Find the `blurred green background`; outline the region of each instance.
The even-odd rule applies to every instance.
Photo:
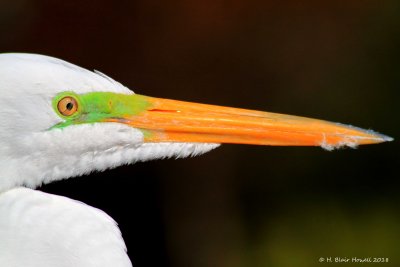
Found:
[[[0,0],[0,51],[41,53],[61,58],[87,68],[100,70],[137,92],[145,95],[293,114],[325,119],[377,130],[395,138],[399,137],[400,35],[400,2],[395,0],[291,1],[232,0],[105,1]],[[388,257],[390,262],[373,265],[400,266],[400,217],[399,146],[396,140],[392,143],[328,152],[319,148],[267,147],[227,145],[201,157],[179,160],[169,160],[141,163],[45,186],[41,190],[74,198],[104,210],[120,224],[134,266],[218,267],[265,266],[335,266],[339,264],[319,263],[319,258]],[[346,266],[370,266],[370,264],[341,263]]]

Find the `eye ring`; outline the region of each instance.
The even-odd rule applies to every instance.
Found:
[[[64,97],[58,101],[57,108],[61,115],[62,114],[64,116],[70,116],[74,114],[78,111],[78,102],[74,97],[68,96],[66,96]]]

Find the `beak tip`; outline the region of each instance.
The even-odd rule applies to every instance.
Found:
[[[394,140],[395,139],[391,137],[374,131],[370,130],[367,132],[370,134],[371,138],[370,138],[373,143],[377,143],[390,142]]]
[[[395,139],[391,137],[371,130],[367,130],[349,125],[345,125],[337,123],[338,126],[346,128],[352,132],[344,134],[340,134],[341,137],[334,142],[326,140],[325,135],[323,141],[319,145],[326,150],[330,151],[338,148],[347,147],[356,148],[360,145],[375,144],[386,142],[390,142]]]
[[[382,142],[389,142],[394,141],[394,138],[393,138],[389,136],[383,135],[381,135],[381,138]]]
[[[345,125],[338,123],[337,124],[339,125],[346,126],[350,129],[357,131],[361,133],[359,138],[356,138],[360,140],[360,144],[370,144],[377,143],[390,142],[394,140],[395,139],[391,137],[380,133],[373,130],[369,129],[368,130],[357,127],[350,125]],[[364,142],[361,141],[363,140]]]

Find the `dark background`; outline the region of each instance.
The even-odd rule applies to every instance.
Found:
[[[260,1],[235,0],[105,1],[0,0],[0,51],[40,53],[61,58],[86,68],[100,70],[137,92],[145,95],[309,116],[370,128],[397,138],[399,134],[400,36],[400,2],[396,0],[378,1]],[[106,211],[119,223],[134,266],[174,266],[181,267],[224,266],[318,266],[319,257],[388,257],[390,262],[381,266],[399,266],[400,227],[399,146],[396,140],[392,143],[328,152],[319,148],[267,147],[226,145],[204,156],[189,159],[156,161],[121,167],[114,170],[43,186],[41,190],[74,198]]]

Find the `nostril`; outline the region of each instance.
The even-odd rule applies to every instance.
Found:
[[[155,112],[159,112],[172,113],[178,113],[182,111],[176,110],[172,110],[156,109],[151,109],[147,111]]]

